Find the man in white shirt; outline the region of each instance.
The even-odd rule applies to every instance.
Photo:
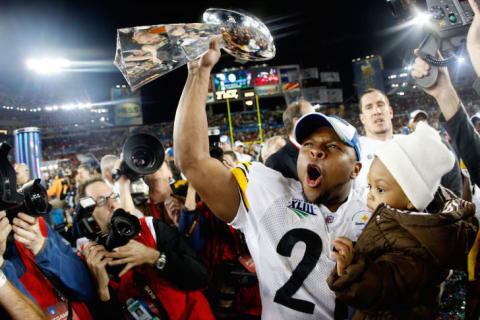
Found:
[[[244,148],[245,150],[244,144],[243,142],[238,140],[238,141],[235,142],[234,146],[234,150],[237,156],[238,161],[243,162],[248,162],[252,161],[252,157],[249,155],[244,153]]]
[[[394,138],[392,121],[393,117],[393,111],[388,98],[382,91],[375,89],[368,89],[361,97],[359,102],[360,114],[360,118],[365,130],[365,136],[360,136],[362,170],[354,182],[354,188],[362,190],[362,191],[368,187],[367,177],[376,149],[386,141]]]
[[[336,307],[335,296],[325,283],[329,272],[335,268],[335,260],[332,255],[333,247],[337,248],[341,237],[352,237],[356,239],[370,217],[362,196],[352,189],[352,182],[358,174],[361,168],[358,138],[355,128],[342,119],[326,116],[319,113],[310,113],[298,120],[294,136],[301,146],[297,166],[299,181],[286,178],[280,173],[257,162],[251,165],[247,163],[230,171],[217,160],[209,156],[207,119],[205,108],[210,73],[220,56],[219,37],[215,37],[210,46],[210,50],[200,59],[189,64],[189,75],[177,109],[174,128],[175,162],[215,215],[243,232],[256,267],[262,301],[262,319],[333,319]]]

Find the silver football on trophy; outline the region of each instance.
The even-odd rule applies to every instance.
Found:
[[[241,60],[259,61],[272,59],[275,55],[275,46],[269,30],[260,20],[252,16],[238,11],[223,9],[207,9],[203,15],[204,23],[177,24],[168,24],[117,29],[117,46],[114,64],[119,68],[132,89],[136,89],[153,80],[185,64],[198,58],[208,50],[210,38],[215,35],[222,35],[221,47],[230,54]]]

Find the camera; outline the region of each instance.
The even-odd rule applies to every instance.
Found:
[[[156,172],[162,165],[165,156],[163,147],[160,141],[153,135],[145,133],[137,133],[128,137],[124,144],[122,153],[123,155],[123,160],[119,169],[113,170],[112,175],[113,179],[116,181],[124,174],[130,181],[134,181],[146,175]]]
[[[96,204],[95,200],[90,197],[84,197],[79,200],[75,216],[76,221],[78,222],[81,234],[91,240],[103,245],[107,251],[112,251],[114,248],[122,246],[126,244],[140,232],[141,228],[138,218],[121,209],[115,210],[110,221],[108,234],[103,234],[100,227],[93,216],[93,212],[95,208]]]
[[[48,202],[46,190],[41,183],[41,179],[35,179],[23,185],[21,189],[17,191],[16,176],[15,170],[8,160],[8,154],[12,147],[7,143],[0,143],[0,210],[6,210],[8,216],[11,218],[15,217],[20,211],[31,216],[38,217],[47,214],[51,210],[51,206]]]
[[[467,0],[426,0],[426,5],[432,28],[435,33],[442,38],[449,38],[458,35],[465,35],[473,19],[474,13]],[[401,19],[408,19],[415,15],[416,8],[423,5],[422,1],[410,0],[386,0],[392,11],[393,15]]]
[[[36,217],[42,216],[47,214],[51,211],[52,207],[49,203],[47,193],[45,188],[41,183],[41,179],[35,179],[23,185],[21,189],[18,192],[24,196],[24,201],[18,205],[12,206],[6,210],[8,216],[16,216],[20,211],[31,216]]]
[[[422,42],[419,47],[419,56],[424,60],[432,67],[429,76],[414,80],[416,84],[424,88],[428,88],[435,84],[438,76],[438,68],[447,66],[456,61],[457,61],[456,51],[463,49],[467,33],[474,16],[473,10],[467,0],[426,0],[430,27],[431,31]],[[394,15],[401,18],[409,18],[414,14],[416,6],[421,1],[409,0],[386,0],[390,6]],[[437,51],[440,50],[446,59],[442,60],[436,59]],[[475,0],[478,4],[480,0]]]
[[[222,161],[223,157],[223,150],[220,146],[220,131],[218,127],[209,127],[208,129],[209,145],[209,152],[211,157],[216,159]]]

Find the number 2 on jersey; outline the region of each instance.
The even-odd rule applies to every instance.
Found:
[[[290,257],[293,249],[297,242],[304,242],[306,246],[305,254],[300,262],[294,270],[290,278],[276,293],[273,301],[284,306],[294,310],[310,314],[313,314],[315,306],[314,303],[300,299],[296,299],[292,297],[300,288],[305,280],[314,268],[320,257],[322,250],[322,241],[319,235],[307,229],[292,229],[283,236],[277,247],[277,253],[286,257]]]

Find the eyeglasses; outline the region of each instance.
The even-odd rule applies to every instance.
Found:
[[[112,199],[112,200],[116,201],[119,199],[120,195],[117,193],[113,193],[108,196],[104,197],[105,196],[101,196],[96,199],[96,205],[99,207],[101,207],[107,204],[108,199]]]

